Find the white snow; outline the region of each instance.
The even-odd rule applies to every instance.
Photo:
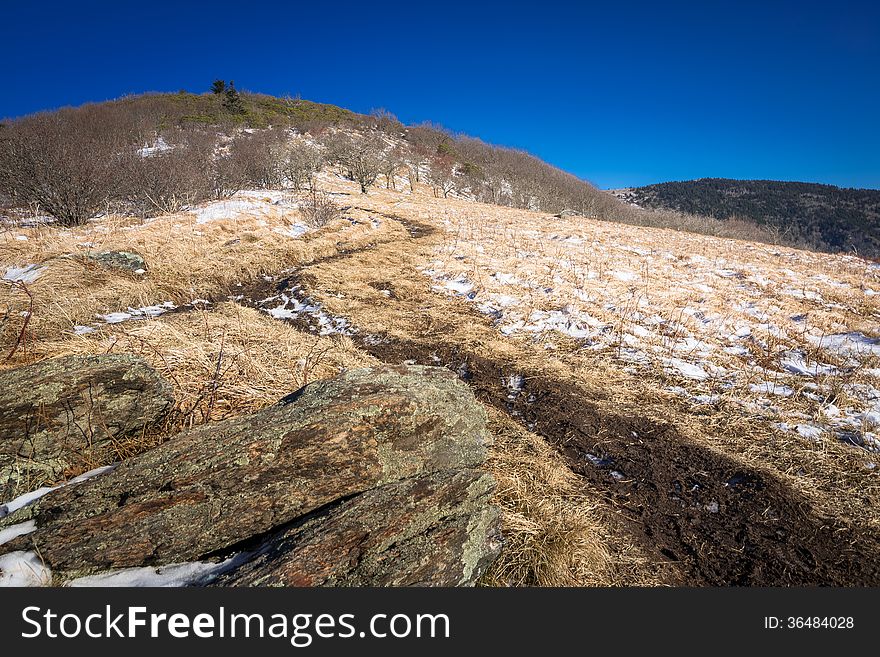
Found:
[[[293,319],[301,315],[308,316],[318,324],[318,331],[320,335],[329,335],[334,334],[351,335],[354,331],[346,318],[336,316],[332,316],[323,311],[321,304],[308,299],[302,300],[282,292],[278,297],[270,297],[259,302],[260,306],[277,298],[281,300],[280,304],[271,308],[261,308],[275,319]]]
[[[798,424],[795,428],[798,434],[806,438],[817,440],[821,435],[823,431],[822,428],[814,425],[806,424]]]
[[[444,281],[441,286],[434,286],[440,288],[444,288],[453,292],[459,295],[466,296],[473,290],[474,284],[462,276],[453,280]]]
[[[794,394],[794,390],[790,387],[786,385],[771,381],[766,381],[759,383],[750,385],[749,388],[753,392],[765,395],[770,395],[788,397]]]
[[[871,338],[859,332],[846,333],[820,336],[807,335],[807,338],[814,344],[828,351],[835,352],[842,355],[863,356],[873,355],[880,356],[880,339]]]
[[[148,146],[140,149],[137,151],[138,155],[145,158],[148,157],[171,150],[175,147],[168,144],[160,135],[152,146]]]
[[[837,368],[833,366],[816,362],[808,363],[805,356],[802,352],[791,351],[784,355],[780,359],[780,364],[785,371],[796,375],[814,377],[826,374],[830,374],[837,371]]]
[[[284,228],[275,228],[275,232],[291,238],[298,238],[310,230],[307,225],[299,223],[293,223]]]
[[[161,304],[136,308],[129,307],[126,311],[121,311],[104,314],[98,314],[95,316],[109,324],[115,324],[131,320],[140,320],[157,317],[168,311],[177,308],[171,301],[166,301]]]
[[[206,584],[242,561],[238,555],[221,562],[194,562],[178,563],[155,567],[141,567],[121,569],[75,579],[66,584],[70,587],[180,587]]]
[[[0,545],[7,543],[19,536],[26,535],[36,530],[36,525],[34,520],[30,520],[25,522],[16,524],[6,528],[0,529]]]
[[[196,218],[196,223],[202,224],[218,220],[233,218],[237,215],[248,213],[258,213],[266,210],[266,203],[244,199],[230,199],[226,200],[213,202],[205,206],[191,210]]]
[[[0,587],[29,587],[48,586],[51,582],[52,577],[51,570],[44,565],[36,553],[32,551],[15,551],[0,556]]]
[[[29,264],[22,267],[8,267],[2,279],[11,282],[18,282],[30,284],[36,281],[44,271],[46,267],[42,267],[36,264]]]
[[[663,360],[669,367],[676,371],[684,377],[696,380],[704,380],[709,378],[709,374],[700,366],[675,358],[668,358]]]
[[[516,276],[512,274],[502,273],[497,272],[493,274],[493,276],[497,282],[503,285],[519,285],[520,283]]]

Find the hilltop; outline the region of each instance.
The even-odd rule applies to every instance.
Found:
[[[624,201],[644,208],[672,210],[724,220],[734,218],[747,221],[779,235],[780,239],[818,250],[833,252],[853,252],[872,258],[880,257],[880,190],[841,188],[824,184],[762,180],[736,180],[716,178],[706,178],[697,180],[661,183],[642,187],[614,190],[613,194]]]

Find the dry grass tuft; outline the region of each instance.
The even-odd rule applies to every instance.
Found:
[[[489,586],[598,586],[659,584],[658,569],[623,536],[615,535],[612,514],[570,469],[554,449],[538,436],[527,431],[498,410],[489,408],[490,429],[495,439],[488,464],[498,483],[496,502],[503,512],[504,548],[501,556],[484,576],[482,584]]]

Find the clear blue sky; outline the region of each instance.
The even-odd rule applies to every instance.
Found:
[[[458,2],[312,1],[307,2],[213,1],[85,2],[4,2],[0,116],[17,116],[38,110],[145,91],[205,91],[214,78],[234,79],[239,88],[274,94],[289,93],[362,111],[384,106],[408,123],[431,120],[491,142],[522,148],[604,188],[701,177],[764,178],[826,182],[837,185],[880,188],[880,2],[650,2]]]

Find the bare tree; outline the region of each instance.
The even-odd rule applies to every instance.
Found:
[[[314,174],[320,170],[323,160],[322,155],[318,148],[303,142],[294,144],[288,149],[283,162],[283,172],[290,184],[295,190],[299,190],[305,186],[312,188]]]
[[[212,197],[216,199],[223,199],[231,196],[242,189],[246,185],[247,177],[240,160],[230,153],[225,154],[218,154],[211,160],[207,173]]]
[[[434,195],[438,197],[442,194],[445,199],[454,188],[455,161],[450,155],[437,155],[430,159],[429,175],[431,184],[434,190]]]
[[[198,202],[210,194],[210,185],[206,172],[210,169],[214,140],[213,136],[191,131],[166,131],[160,138],[164,148],[155,152],[137,151],[129,154],[128,160],[119,173],[123,179],[120,195],[127,204],[129,209],[145,215],[150,215],[175,212],[185,206]]]
[[[66,109],[51,113],[40,113],[14,122],[0,132],[0,189],[21,205],[36,203],[63,225],[75,225],[83,223],[105,206],[116,190],[120,166],[127,152],[133,149],[138,140],[130,121],[114,107],[91,105],[76,109]]]
[[[395,177],[397,173],[405,164],[404,153],[399,146],[395,146],[383,154],[381,161],[381,171],[386,179],[386,187],[396,191]]]
[[[370,113],[370,119],[375,129],[386,134],[396,136],[400,134],[403,130],[403,125],[395,115],[389,111],[383,108],[373,109]]]
[[[325,142],[329,157],[346,171],[349,178],[359,183],[361,193],[366,194],[368,187],[374,184],[381,171],[384,141],[375,131],[357,135],[350,135],[341,131],[336,133]]]
[[[286,129],[276,128],[250,133],[245,133],[235,138],[230,150],[230,155],[237,160],[245,178],[246,184],[259,188],[276,188],[281,186],[283,175],[287,134]]]

